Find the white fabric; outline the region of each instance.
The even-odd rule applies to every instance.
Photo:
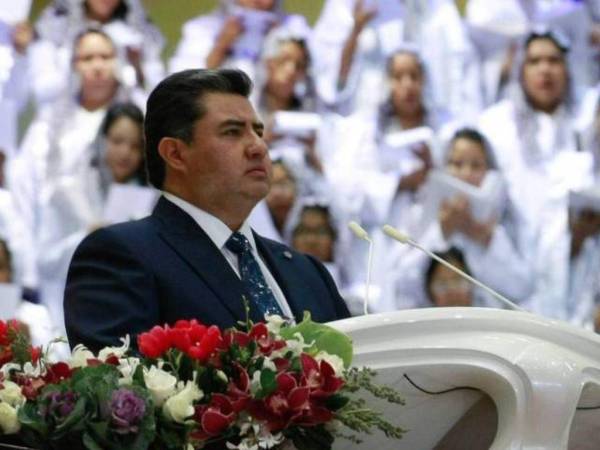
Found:
[[[169,72],[173,73],[181,70],[197,68],[206,68],[206,59],[210,53],[227,16],[221,12],[217,11],[210,14],[199,16],[188,21],[183,25],[181,38],[174,55],[169,62]],[[243,69],[254,80],[256,73],[256,64],[259,54],[244,54],[240,52],[231,55],[223,62],[223,67]],[[277,20],[281,20],[273,31],[280,29],[287,29],[301,35],[308,34],[309,27],[304,17],[300,15],[280,15]],[[244,40],[243,34],[238,40]],[[255,43],[262,45],[259,41]]]
[[[233,232],[228,226],[219,219],[184,200],[174,195],[167,192],[163,192],[164,197],[188,213],[209,237],[214,244],[224,256],[238,277],[240,277],[238,255],[226,248],[225,244]],[[248,221],[245,221],[238,231],[244,235],[251,244],[253,256],[257,261],[264,277],[280,307],[285,316],[291,318],[293,317],[291,310],[280,287],[264,262],[258,253],[254,237]]]
[[[402,1],[403,17],[386,22],[387,24],[396,22],[402,30],[403,42],[396,42],[395,50],[405,42],[413,42],[421,51],[431,83],[432,106],[436,109],[446,109],[454,116],[474,118],[481,106],[479,72],[475,52],[469,40],[454,2],[450,0]],[[315,73],[319,74],[317,85],[320,94],[327,103],[337,104],[340,112],[347,113],[359,111],[371,114],[385,95],[385,68],[390,49],[385,49],[377,30],[378,20],[369,23],[361,33],[347,82],[342,90],[338,90],[337,82],[341,61],[342,50],[353,26],[353,16],[354,0],[327,0],[315,26],[314,36],[315,48]]]
[[[465,21],[474,44],[477,48],[481,63],[483,96],[486,105],[491,105],[503,95],[499,90],[500,72],[510,46],[524,37],[533,27],[541,25],[561,31],[572,42],[568,60],[571,67],[576,68],[573,72],[575,84],[589,86],[598,82],[599,73],[595,59],[595,52],[588,42],[588,37],[592,21],[591,12],[586,5],[571,0],[504,0],[500,1],[478,0],[469,0],[466,7]]]
[[[591,153],[577,151],[579,141],[574,124],[574,117],[562,106],[552,115],[531,111],[517,115],[513,101],[507,99],[488,109],[481,117],[480,128],[489,140],[497,162],[507,182],[509,198],[515,208],[515,222],[517,241],[522,243],[523,253],[533,268],[535,284],[534,292],[522,304],[533,311],[548,316],[566,318],[564,282],[560,282],[561,259],[568,246],[566,235],[567,195],[570,189],[577,190],[593,184]]]

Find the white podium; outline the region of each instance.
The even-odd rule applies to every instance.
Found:
[[[360,448],[372,450],[401,449],[424,450],[436,448],[440,440],[485,392],[496,405],[498,419],[496,436],[490,448],[494,450],[514,449],[545,450],[600,448],[598,437],[600,430],[600,336],[565,323],[527,313],[487,308],[429,308],[357,317],[329,323],[334,327],[350,335],[354,343],[355,354],[354,365],[371,367],[379,372],[378,382],[390,384],[402,392],[408,404],[404,406],[375,402],[376,407],[385,409],[386,416],[409,431],[401,441],[388,440],[383,435],[363,436],[364,442],[359,446],[340,439],[334,447],[339,450]],[[570,435],[576,412],[578,417],[577,436]],[[438,393],[457,387],[466,387],[445,393]]]

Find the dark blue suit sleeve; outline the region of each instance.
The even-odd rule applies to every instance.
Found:
[[[143,261],[141,256],[132,251],[125,240],[110,229],[101,229],[87,237],[79,246],[72,259],[67,280],[64,300],[65,322],[70,345],[85,344],[91,351],[96,351],[105,346],[119,344],[119,338],[128,334],[133,335],[149,329],[159,321],[159,305],[154,277]]]
[[[335,320],[345,319],[351,316],[346,303],[339,293],[336,285],[330,273],[322,263],[315,258],[309,255],[305,255],[313,264],[322,277],[329,292],[331,301],[336,314]]]

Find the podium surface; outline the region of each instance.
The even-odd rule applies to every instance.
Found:
[[[375,449],[433,449],[464,414],[485,394],[492,399],[497,411],[497,429],[490,449],[550,449],[585,448],[585,441],[600,432],[600,336],[565,323],[522,312],[485,308],[427,308],[356,317],[330,323],[334,327],[348,334],[353,340],[355,354],[354,365],[371,367],[379,372],[378,382],[392,385],[402,392],[408,403],[404,406],[375,402],[374,406],[384,410],[386,415],[408,430],[406,437],[399,441],[387,440],[383,435],[363,436],[363,444],[357,446],[342,440],[336,443],[336,449],[354,448]],[[582,419],[576,428],[578,436],[570,435],[575,414]]]

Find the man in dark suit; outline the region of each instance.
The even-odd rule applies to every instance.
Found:
[[[190,70],[171,75],[159,84],[148,99],[145,124],[146,158],[149,179],[163,194],[151,216],[141,220],[108,227],[94,232],[80,244],[71,263],[66,286],[64,303],[66,328],[71,346],[82,343],[92,350],[115,344],[126,334],[135,335],[158,324],[172,323],[177,320],[195,318],[206,324],[230,327],[245,319],[244,297],[250,306],[250,317],[256,321],[275,313],[301,320],[304,310],[310,311],[314,320],[324,322],[349,317],[348,310],[324,266],[312,257],[298,253],[279,243],[260,237],[251,230],[246,220],[252,209],[268,192],[271,179],[271,163],[262,137],[263,127],[248,99],[253,84],[243,72],[235,70]]]

